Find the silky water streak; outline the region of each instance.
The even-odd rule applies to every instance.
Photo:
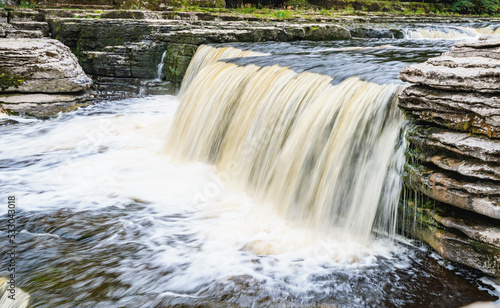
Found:
[[[244,191],[261,205],[273,207],[282,215],[320,234],[334,234],[340,239],[368,242],[377,212],[394,215],[399,193],[387,190],[387,186],[399,191],[399,185],[387,185],[390,166],[393,162],[402,117],[397,107],[397,95],[402,90],[402,85],[380,85],[351,77],[334,86],[329,76],[305,72],[298,74],[286,67],[274,66],[237,65],[220,61],[206,61],[228,51],[224,48],[203,47],[202,52],[197,52],[188,71],[192,71],[184,81],[180,104],[166,142],[167,152],[178,161],[200,161],[215,165],[218,171],[229,175],[231,186]],[[380,199],[385,201],[380,206],[390,206],[393,210],[379,210]],[[211,62],[202,68],[198,63]],[[396,200],[388,200],[387,195]]]

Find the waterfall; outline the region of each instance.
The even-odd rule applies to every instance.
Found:
[[[404,34],[406,39],[461,39],[472,38],[481,35],[500,34],[500,28],[496,28],[492,26],[479,28],[463,27],[441,27],[425,28],[405,29]]]
[[[162,73],[164,65],[164,63],[167,51],[164,51],[161,58],[160,62],[157,66],[157,80],[160,81],[162,80]]]
[[[198,73],[202,69],[209,65],[216,63],[220,60],[241,57],[251,57],[264,56],[269,54],[255,52],[248,50],[243,51],[239,49],[229,47],[225,48],[215,48],[207,45],[203,45],[198,48],[186,71],[181,87],[179,94],[179,98],[182,98],[187,88],[191,83],[193,79]]]
[[[394,210],[378,210],[379,205],[394,207],[399,196],[399,185],[387,189],[388,168],[394,160],[395,146],[402,118],[397,106],[397,95],[402,89],[402,85],[381,85],[351,77],[336,85],[331,85],[332,77],[306,72],[298,74],[286,67],[274,66],[261,67],[254,65],[240,66],[215,60],[223,53],[246,55],[251,53],[222,48],[201,47],[194,57],[182,85],[181,102],[166,142],[167,151],[178,161],[200,161],[212,164],[229,179],[229,184],[246,192],[264,206],[273,206],[278,213],[317,232],[328,232],[344,239],[368,240],[378,211],[393,216]],[[379,202],[396,197],[396,202]]]

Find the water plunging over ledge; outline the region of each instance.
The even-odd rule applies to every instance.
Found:
[[[207,60],[205,66],[197,68],[198,72],[193,79],[190,73],[196,68],[188,68],[188,78],[184,82],[180,96],[182,100],[167,142],[170,153],[179,160],[202,161],[215,164],[218,170],[227,174],[239,187],[264,204],[271,202],[281,214],[301,221],[303,226],[325,233],[338,233],[338,238],[348,239],[353,237],[366,242],[371,231],[384,185],[402,118],[396,105],[397,95],[402,88],[397,85],[378,85],[352,77],[335,86],[331,84],[332,77],[304,72],[298,74],[287,68],[277,66],[263,67],[252,65],[241,67],[233,64],[221,63],[210,64]],[[218,49],[202,46],[192,61],[194,66],[213,53],[221,53]],[[399,193],[387,192],[397,199],[388,203],[394,213]]]
[[[397,173],[397,130],[400,120],[392,98],[402,85],[394,79],[395,68],[411,60],[410,51],[422,58],[433,42],[380,42],[298,43],[286,51],[277,43],[265,43],[246,57],[233,59],[235,50],[219,50],[223,56],[216,58],[207,47],[205,59],[213,59],[193,70],[191,81],[184,84],[180,97],[160,96],[103,102],[45,121],[23,117],[2,115],[0,129],[0,189],[3,195],[15,193],[19,199],[18,228],[18,263],[19,287],[31,295],[31,304],[36,307],[90,306],[95,307],[170,307],[174,306],[263,307],[313,307],[318,306],[366,307],[459,306],[478,300],[496,300],[488,279],[476,272],[462,268],[400,238],[393,242],[384,237],[366,237],[372,228],[358,223],[357,218],[371,224],[376,206],[389,218],[395,215],[390,206]],[[302,59],[303,70],[284,64]],[[318,200],[340,204],[330,209],[320,204]],[[318,71],[311,73],[307,68],[319,64]],[[336,223],[338,228],[329,229],[328,222]],[[172,155],[164,154],[165,142]],[[293,47],[302,51],[292,55]],[[268,55],[273,48],[282,50]],[[308,48],[317,50],[306,55]],[[366,190],[366,183],[375,184]],[[392,78],[393,82],[378,82]]]

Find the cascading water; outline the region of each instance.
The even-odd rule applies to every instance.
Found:
[[[458,26],[449,27],[443,26],[439,27],[433,26],[423,28],[405,29],[404,33],[405,39],[448,39],[452,40],[472,38],[481,35],[500,34],[500,27],[491,26],[474,28],[470,27]]]
[[[152,96],[96,103],[48,120],[0,113],[0,194],[17,196],[16,221],[17,236],[16,288],[20,304],[24,299],[37,308],[68,307],[333,307],[459,307],[475,301],[498,300],[494,282],[480,274],[458,267],[427,250],[397,236],[393,242],[383,235],[366,239],[369,232],[394,234],[402,161],[402,140],[397,137],[400,118],[393,101],[402,84],[396,79],[401,68],[447,51],[452,42],[427,40],[376,40],[302,42],[234,43],[230,46],[257,52],[201,46],[184,81],[181,96]],[[7,262],[9,246],[0,245],[1,262]],[[10,273],[0,265],[0,288]],[[0,225],[7,225],[7,215],[0,215]],[[0,237],[7,238],[6,228],[0,228]],[[170,154],[165,155],[166,138]]]
[[[379,85],[352,77],[334,86],[331,77],[306,72],[298,74],[287,68],[278,66],[260,67],[254,65],[240,66],[223,62],[217,62],[197,70],[197,74],[188,75],[182,87],[182,100],[167,141],[168,150],[177,160],[200,161],[215,164],[219,171],[229,175],[233,185],[247,192],[262,204],[272,204],[278,212],[314,230],[337,234],[338,238],[348,239],[352,237],[366,242],[369,237],[380,200],[388,197],[382,195],[384,182],[402,118],[396,106],[397,95],[403,87],[398,85]],[[203,47],[196,54],[188,71],[209,58],[228,50]],[[392,196],[398,199],[398,193],[388,192]],[[386,202],[391,206],[397,202]]]
[[[164,51],[161,57],[161,59],[158,65],[157,66],[157,76],[156,80],[159,81],[163,80],[162,79],[163,70],[165,58],[166,58],[167,51]]]

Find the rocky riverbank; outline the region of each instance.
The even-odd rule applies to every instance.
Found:
[[[400,96],[399,106],[414,123],[408,130],[406,136],[408,146],[404,180],[409,188],[427,197],[418,199],[418,193],[410,202],[414,212],[418,212],[420,226],[414,226],[412,234],[428,243],[446,258],[478,269],[490,275],[500,277],[500,99],[500,36],[491,36],[472,41],[458,42],[449,52],[420,64],[405,68],[399,76],[402,80],[418,84],[406,88]]]

